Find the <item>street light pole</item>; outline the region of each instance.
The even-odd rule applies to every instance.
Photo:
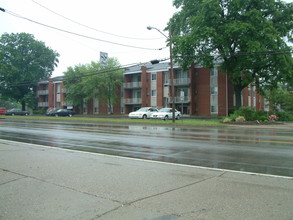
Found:
[[[169,37],[166,35],[161,31],[157,28],[150,26],[148,26],[147,29],[150,30],[154,29],[156,30],[164,36],[169,40],[169,44],[170,58],[170,64],[171,80],[170,85],[171,83],[171,90],[172,108],[172,121],[174,124],[175,120],[175,97],[174,80],[173,62],[173,58],[172,37],[171,29],[169,29]]]

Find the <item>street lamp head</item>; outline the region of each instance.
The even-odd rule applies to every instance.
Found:
[[[160,61],[158,60],[152,60],[150,61],[152,65],[160,63]]]
[[[161,30],[157,28],[152,26],[148,26],[147,29],[150,30],[155,29],[156,30],[161,34],[168,39],[168,36],[164,34]]]

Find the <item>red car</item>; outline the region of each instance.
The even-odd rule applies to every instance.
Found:
[[[6,111],[7,111],[5,107],[0,107],[0,115],[4,115]]]

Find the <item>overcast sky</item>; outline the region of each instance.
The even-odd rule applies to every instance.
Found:
[[[150,25],[162,30],[165,28],[169,19],[176,10],[172,5],[172,0],[84,0],[80,1],[66,0],[0,0],[0,7],[8,11],[40,23],[64,30],[91,37],[97,40],[92,40],[85,38],[62,32],[10,15],[12,14],[0,12],[0,34],[26,32],[34,35],[36,39],[45,42],[46,45],[56,51],[60,54],[58,68],[54,71],[53,76],[61,75],[70,66],[88,63],[92,61],[99,61],[100,56],[100,52],[107,52],[109,57],[116,57],[122,66],[135,63],[147,62],[151,60],[165,58],[169,56],[169,52],[168,48],[161,50],[155,50],[166,46],[166,38],[155,30],[148,31],[146,27]],[[85,27],[76,23],[82,24],[91,28]],[[69,19],[78,23],[67,20]],[[116,45],[122,44],[127,46]],[[108,41],[113,43],[104,42]]]
[[[143,63],[155,59],[160,59],[169,57],[169,49],[157,50],[166,46],[166,38],[155,30],[148,31],[146,27],[150,25],[162,30],[166,27],[169,19],[176,12],[176,8],[172,4],[173,0],[75,0],[0,0],[0,7],[5,9],[10,12],[49,26],[94,38],[97,40],[92,40],[52,29],[18,17],[12,16],[11,14],[0,12],[0,36],[4,33],[15,33],[26,32],[34,35],[36,39],[45,42],[46,45],[56,51],[60,54],[58,68],[54,71],[53,76],[60,76],[70,66],[89,63],[92,61],[99,61],[100,56],[100,52],[107,52],[109,57],[116,57],[122,66],[135,63]],[[286,2],[292,2],[293,0],[286,0]],[[76,23],[86,25],[83,26]],[[127,46],[117,45],[122,44]],[[77,23],[68,20],[69,19]]]

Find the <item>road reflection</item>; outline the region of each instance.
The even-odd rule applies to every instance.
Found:
[[[214,127],[208,128],[204,127],[192,128],[140,126],[136,125],[126,125],[84,124],[65,122],[60,123],[54,122],[16,121],[2,120],[0,123],[0,138],[3,139],[63,148],[89,152],[167,162],[208,167],[270,174],[288,176],[293,176],[293,130],[289,129],[259,128],[234,128],[226,127],[220,128]]]

